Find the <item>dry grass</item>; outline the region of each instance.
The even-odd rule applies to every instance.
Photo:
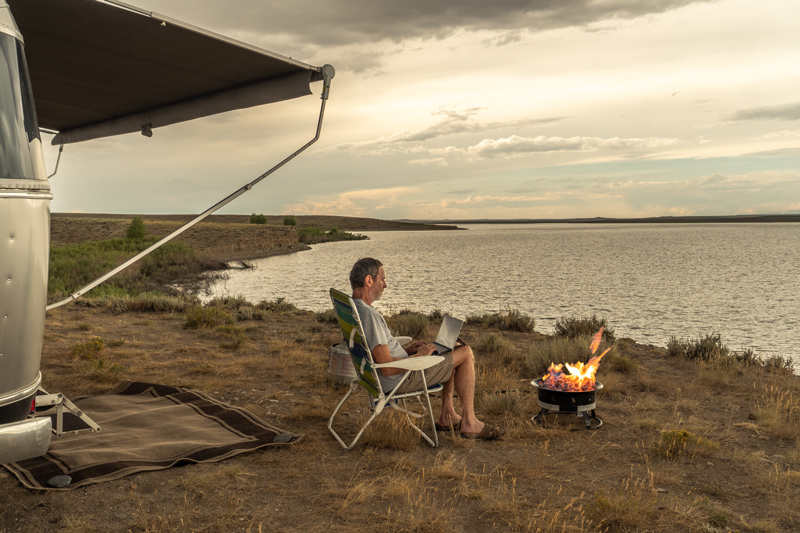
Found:
[[[534,427],[529,420],[539,409],[529,381],[539,376],[530,360],[585,356],[588,339],[555,339],[529,332],[466,325],[462,335],[477,351],[477,407],[480,418],[506,426],[508,433],[497,443],[461,439],[457,433],[440,433],[440,449],[425,445],[399,412],[379,415],[354,451],[344,452],[326,430],[326,421],[346,389],[326,381],[329,347],[340,339],[337,326],[318,314],[302,312],[281,301],[252,307],[241,302],[220,302],[219,309],[231,317],[205,327],[186,328],[186,309],[134,311],[107,306],[62,308],[48,313],[42,367],[46,389],[72,397],[105,392],[121,379],[159,382],[195,388],[250,411],[269,423],[306,436],[296,445],[241,455],[218,464],[190,466],[132,476],[63,493],[26,491],[10,475],[0,476],[0,531],[275,531],[334,532],[361,529],[372,531],[514,531],[547,532],[610,531],[719,531],[778,532],[800,530],[800,431],[800,384],[795,376],[756,368],[733,372],[730,366],[669,356],[665,350],[621,340],[600,366],[597,414],[605,421],[602,429],[587,432],[576,416],[549,415],[550,427]],[[364,395],[357,395],[343,408],[343,432],[352,436],[369,413]]]

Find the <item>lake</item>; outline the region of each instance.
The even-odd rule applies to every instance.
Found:
[[[404,309],[427,311],[439,309],[458,317],[514,309],[535,317],[537,331],[550,334],[559,316],[597,316],[606,318],[619,337],[630,337],[641,343],[665,346],[671,336],[694,339],[709,333],[719,333],[730,349],[752,348],[757,354],[790,356],[800,362],[796,333],[800,314],[800,223],[750,224],[724,223],[716,224],[563,224],[469,225],[458,231],[371,232],[367,241],[350,241],[315,245],[312,250],[253,261],[257,269],[230,271],[228,278],[211,286],[216,296],[243,296],[253,302],[283,298],[306,310],[330,309],[327,291],[332,286],[349,292],[348,270],[359,257],[372,256],[384,262],[388,287],[376,307],[387,313]]]

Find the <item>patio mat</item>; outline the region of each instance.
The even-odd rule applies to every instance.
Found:
[[[137,382],[126,382],[106,394],[73,400],[75,404],[101,426],[101,431],[67,434],[60,438],[53,437],[48,453],[41,457],[4,465],[28,488],[54,490],[46,483],[55,476],[68,475],[73,479],[66,489],[117,479],[136,472],[164,469],[189,463],[216,462],[237,454],[272,445],[292,443],[302,438],[265,423],[247,411],[221,402],[201,392],[163,385]]]

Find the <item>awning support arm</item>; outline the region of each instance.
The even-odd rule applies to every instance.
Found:
[[[60,161],[64,148],[64,145],[62,144],[59,149],[57,159],[53,173],[48,176],[47,177],[48,180],[57,174]]]
[[[45,310],[51,310],[76,300],[84,294],[147,255],[164,244],[181,234],[208,216],[231,202],[250,190],[257,184],[269,176],[299,155],[317,141],[320,137],[326,102],[329,96],[330,84],[335,72],[332,66],[326,65],[320,68],[323,78],[323,88],[321,98],[321,104],[315,137],[276,165],[222,200],[212,206],[198,216],[117,267],[78,290],[65,299],[47,306]]]

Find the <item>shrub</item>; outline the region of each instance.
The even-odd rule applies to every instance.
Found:
[[[615,372],[622,374],[632,374],[638,369],[638,365],[636,361],[622,355],[617,354],[613,351],[607,354],[601,361],[602,366]]]
[[[297,221],[295,216],[293,215],[289,215],[284,217],[283,221],[283,225],[288,226],[295,226],[297,225]]]
[[[217,307],[228,310],[237,310],[249,307],[254,307],[252,303],[242,296],[237,296],[233,297],[216,297],[209,301],[207,305],[210,307]]]
[[[284,300],[286,299],[281,297],[271,301],[265,300],[257,304],[257,308],[268,312],[289,313],[297,314],[304,312],[293,304]]]
[[[438,309],[435,309],[427,313],[428,319],[432,322],[441,322],[446,314],[442,310]]]
[[[517,310],[508,310],[505,314],[501,313],[493,313],[481,315],[469,315],[466,320],[467,324],[478,325],[485,327],[492,327],[503,330],[526,332],[532,332],[534,328],[535,322],[533,318]]]
[[[93,354],[103,349],[104,345],[104,340],[100,337],[94,337],[87,342],[74,345],[71,350],[72,355],[83,358],[91,358]]]
[[[713,362],[728,358],[730,354],[730,350],[722,343],[720,334],[707,334],[706,336],[695,341],[679,340],[675,337],[671,337],[667,345],[667,351],[670,356],[680,356],[692,360],[697,360],[707,362]]]
[[[184,327],[191,329],[206,328],[211,328],[233,323],[233,317],[225,311],[216,307],[195,307],[186,311],[185,316],[185,322]]]
[[[740,372],[745,368],[759,368],[770,372],[785,373],[793,373],[794,365],[791,358],[775,355],[762,358],[754,354],[753,349],[746,349],[739,352],[732,351],[723,343],[719,334],[709,334],[696,340],[687,340],[671,337],[667,345],[667,353],[673,357],[677,356],[692,360],[723,365],[736,368]]]
[[[78,370],[86,374],[95,381],[102,383],[114,382],[119,380],[124,371],[124,368],[105,357],[88,357],[78,366]]]
[[[132,220],[126,231],[126,239],[134,241],[139,241],[143,240],[146,236],[146,231],[144,223],[141,217],[136,217],[132,219]]]
[[[403,310],[391,318],[391,324],[396,336],[409,336],[416,339],[420,339],[427,336],[430,322],[427,316],[421,313]]]
[[[250,217],[250,224],[260,224],[262,225],[267,223],[267,219],[265,215],[261,214],[252,213]]]
[[[499,355],[505,355],[509,350],[508,346],[501,337],[493,334],[488,334],[480,337],[476,345],[477,350],[488,355],[498,356]]]
[[[772,372],[794,374],[794,361],[789,357],[785,357],[777,355],[772,355],[761,360],[761,366],[766,370]]]
[[[224,325],[217,326],[217,333],[225,339],[220,345],[222,348],[229,349],[236,349],[244,345],[247,340],[245,333],[245,328],[229,324]]]
[[[562,317],[557,320],[555,324],[555,335],[561,337],[575,338],[582,336],[593,336],[602,326],[604,329],[603,338],[610,343],[615,342],[616,338],[613,328],[608,327],[606,318],[598,318],[595,314],[590,317]]]
[[[315,319],[319,322],[333,324],[338,324],[338,317],[335,312],[331,309],[327,309],[320,312],[314,312]]]

